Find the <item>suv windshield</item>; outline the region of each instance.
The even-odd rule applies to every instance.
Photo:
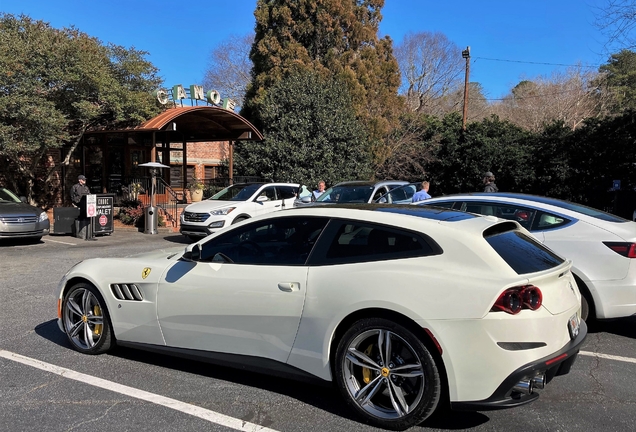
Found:
[[[337,185],[326,190],[320,197],[316,199],[316,202],[331,203],[368,203],[374,189],[374,187],[369,185],[349,185],[339,186]]]
[[[208,199],[211,200],[236,201],[245,201],[249,199],[263,184],[236,184],[228,187],[222,190]]]

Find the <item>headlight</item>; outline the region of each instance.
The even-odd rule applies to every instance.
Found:
[[[214,216],[225,215],[226,215],[233,211],[236,207],[226,207],[228,208],[219,209],[211,211],[210,214]]]
[[[39,216],[39,222],[41,222],[47,220],[48,220],[48,214],[47,216],[46,212],[42,212]]]

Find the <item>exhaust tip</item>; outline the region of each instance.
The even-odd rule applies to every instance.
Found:
[[[513,387],[513,391],[523,394],[524,394],[528,395],[533,393],[534,387],[533,383],[530,379],[525,379],[520,381]]]
[[[546,378],[545,374],[541,374],[536,376],[532,378],[531,383],[533,387],[533,388],[540,389],[544,389],[545,385]]]

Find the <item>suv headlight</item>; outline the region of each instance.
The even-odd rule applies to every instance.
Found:
[[[41,222],[47,220],[48,220],[48,214],[47,216],[46,212],[42,212],[39,216],[39,222]]]
[[[236,207],[226,207],[228,208],[219,209],[211,211],[210,212],[211,215],[216,216],[222,215],[224,216],[232,212]]]

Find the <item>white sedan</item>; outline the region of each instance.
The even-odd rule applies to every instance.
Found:
[[[572,264],[538,243],[518,223],[432,207],[372,205],[312,206],[268,214],[233,225],[179,251],[157,251],[136,257],[91,259],[76,264],[59,283],[58,322],[73,348],[88,355],[106,352],[115,344],[212,361],[334,382],[345,399],[362,420],[382,428],[402,430],[421,422],[448,401],[453,409],[483,410],[519,406],[537,398],[539,390],[556,376],[568,373],[587,334],[586,325],[580,318],[581,297],[570,269]]]
[[[546,197],[511,193],[501,193],[493,194],[475,193],[452,195],[429,199],[416,204],[439,206],[518,221],[544,244],[561,255],[573,261],[573,271],[583,298],[583,320],[589,317],[603,319],[636,315],[636,223],[602,211],[570,202]]]

